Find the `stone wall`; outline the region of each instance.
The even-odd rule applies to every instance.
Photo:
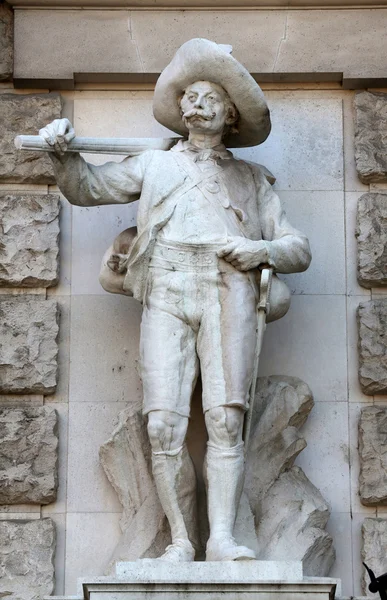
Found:
[[[16,551],[28,561],[28,543],[38,545],[45,557],[36,583],[19,577],[10,591],[31,590],[24,598],[51,593],[53,586],[52,558],[55,544],[56,594],[75,593],[77,576],[102,575],[120,539],[122,507],[98,460],[99,447],[110,437],[122,409],[141,405],[141,385],[137,372],[140,307],[134,300],[106,294],[98,284],[99,263],[105,250],[121,230],[135,224],[136,204],[88,209],[68,206],[57,190],[47,158],[16,154],[11,141],[16,133],[35,133],[45,122],[62,114],[73,120],[78,135],[142,137],[170,134],[153,120],[151,108],[152,92],[139,83],[110,84],[108,78],[94,85],[83,83],[74,91],[45,90],[41,79],[38,94],[31,79],[26,90],[13,87],[9,67],[0,87],[0,114],[7,125],[0,154],[0,212],[3,228],[4,249],[0,255],[0,304],[6,336],[11,328],[21,334],[7,346],[9,356],[1,355],[0,430],[5,441],[0,468],[2,480],[12,482],[17,474],[19,485],[9,486],[0,506],[0,525],[4,523],[2,540],[17,533]],[[379,117],[383,95],[366,92],[365,102],[336,83],[304,84],[298,86],[271,84],[263,85],[273,116],[273,133],[262,147],[237,151],[238,156],[266,165],[278,179],[275,186],[292,221],[310,237],[314,261],[307,273],[285,276],[293,294],[291,310],[283,320],[268,326],[260,372],[264,376],[278,373],[302,379],[312,390],[316,403],[301,433],[308,445],[296,461],[329,504],[331,515],[327,528],[334,541],[337,558],[330,575],[342,578],[344,596],[362,595],[362,558],[379,573],[385,564],[369,558],[384,555],[386,511],[382,478],[374,463],[374,453],[383,455],[384,378],[374,367],[377,352],[383,353],[380,325],[387,300],[384,266],[384,179],[380,179],[383,129]],[[202,15],[179,15],[179,36],[212,35]],[[203,422],[198,404],[193,412],[189,443],[199,460],[204,448]],[[211,15],[219,33],[218,41],[226,41],[236,27],[231,15],[217,19]],[[11,467],[13,445],[18,449],[33,429],[34,448],[27,446],[25,463]],[[145,12],[137,18],[136,36],[144,46],[151,19]],[[281,57],[301,43],[296,35],[282,44]],[[36,478],[35,458],[41,466],[36,493],[31,493],[31,477]],[[12,14],[8,6],[0,3],[0,34],[3,13],[9,25]],[[157,32],[169,23],[172,13],[154,21]],[[135,66],[143,53],[120,57]],[[363,407],[361,449],[358,453],[358,424]],[[13,564],[4,569],[6,585],[13,579]],[[171,53],[182,39],[168,39],[167,52]],[[36,69],[48,57],[31,54]],[[332,78],[336,62],[320,66]],[[356,171],[354,128],[357,114],[356,153],[360,179]],[[294,14],[289,25],[300,35]],[[366,117],[372,103],[377,101],[377,111]],[[255,47],[240,40],[240,51]],[[102,162],[109,157],[88,157],[91,162]],[[40,75],[53,79],[46,65]],[[47,437],[49,452],[40,456]],[[66,68],[67,55],[56,62]],[[281,39],[284,29],[282,21],[277,33]],[[147,65],[160,58],[153,53]],[[259,50],[247,60],[263,56]],[[265,15],[264,30],[271,17]]]
[[[359,447],[360,459],[359,492],[362,505],[374,507],[373,518],[366,518],[362,526],[362,560],[379,576],[387,570],[387,500],[385,456],[386,452],[387,386],[386,339],[387,317],[387,280],[386,276],[387,254],[387,196],[386,192],[387,170],[385,135],[387,128],[387,94],[380,92],[360,92],[355,97],[356,124],[355,135],[355,152],[357,171],[362,182],[370,184],[370,192],[359,197],[358,204],[356,234],[357,243],[358,283],[371,291],[371,299],[360,304],[358,308],[359,383],[364,393],[373,398],[373,405],[362,409],[359,424]],[[370,596],[374,595],[368,590],[369,577],[364,570],[362,586],[363,592]]]
[[[60,299],[47,298],[47,289],[59,283],[59,223],[60,199],[57,194],[49,194],[47,184],[54,181],[49,159],[32,153],[20,156],[13,145],[13,138],[21,128],[34,133],[49,120],[61,115],[61,100],[59,94],[14,94],[12,84],[2,83],[0,89],[0,118],[2,125],[0,150],[0,380],[0,594],[15,600],[36,600],[53,592],[55,583],[54,568],[56,541],[55,519],[43,515],[41,507],[56,503],[58,495],[58,412],[48,399],[56,397],[58,376],[58,344]],[[4,2],[0,6],[0,80],[12,79],[13,43],[13,15],[9,6]]]

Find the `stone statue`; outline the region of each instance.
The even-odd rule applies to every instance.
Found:
[[[260,269],[267,264],[280,274],[307,270],[311,257],[307,238],[290,225],[262,167],[235,158],[226,147],[246,147],[262,143],[270,133],[269,110],[259,86],[242,65],[231,56],[231,49],[204,39],[194,39],[181,46],[158,80],[154,96],[154,116],[162,125],[183,136],[169,151],[150,150],[116,163],[92,167],[77,154],[64,152],[76,133],[67,119],[56,120],[39,133],[53,147],[51,155],[59,188],[72,205],[87,206],[130,202],[140,198],[137,220],[137,235],[133,238],[129,229],[122,234],[104,260],[101,281],[109,291],[132,295],[143,304],[141,331],[141,373],[144,391],[143,410],[148,419],[148,432],[152,449],[152,469],[160,502],[170,524],[172,541],[160,558],[170,561],[193,561],[195,552],[189,537],[176,490],[189,418],[191,398],[200,369],[203,387],[203,406],[208,437],[206,472],[210,534],[206,550],[206,559],[212,561],[255,559],[253,551],[234,542],[233,531],[244,475],[243,425],[252,379],[256,341],[256,310]],[[287,309],[289,299],[285,285],[275,278],[269,320],[282,316]]]

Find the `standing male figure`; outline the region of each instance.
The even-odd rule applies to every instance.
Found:
[[[289,224],[278,199],[259,166],[235,159],[226,147],[254,146],[264,141],[270,132],[269,112],[260,88],[242,65],[232,57],[228,48],[203,39],[194,39],[183,45],[157,81],[154,98],[154,115],[159,122],[188,139],[182,139],[169,151],[150,150],[138,156],[96,167],[88,164],[78,155],[63,152],[75,133],[67,120],[54,121],[39,133],[54,147],[52,157],[59,188],[72,204],[84,206],[130,202],[140,198],[137,221],[138,233],[129,250],[122,293],[133,295],[144,304],[141,329],[141,366],[144,394],[143,412],[148,416],[148,429],[152,450],[152,467],[158,494],[171,528],[172,542],[161,558],[173,561],[194,560],[194,549],[189,539],[177,492],[182,456],[190,412],[190,401],[200,368],[203,386],[203,406],[208,437],[206,460],[210,533],[206,554],[207,560],[239,560],[255,558],[253,551],[234,542],[233,531],[243,480],[244,465],[243,424],[252,378],[256,338],[257,274],[261,265],[269,265],[277,272],[288,273],[306,270],[311,260],[307,238]]]

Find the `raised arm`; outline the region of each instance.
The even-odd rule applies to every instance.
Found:
[[[68,119],[57,119],[38,132],[53,148],[53,152],[49,154],[53,164],[56,181],[61,191],[70,203],[80,206],[89,206],[128,203],[139,198],[141,190],[144,171],[147,160],[147,153],[134,157],[124,159],[121,163],[109,162],[101,166],[95,166],[88,163],[77,153],[66,153],[67,144],[72,140],[75,135],[74,129]]]

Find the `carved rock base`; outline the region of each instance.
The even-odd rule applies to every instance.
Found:
[[[313,405],[313,399],[308,386],[297,378],[278,376],[259,378],[251,432],[251,442],[246,462],[245,485],[240,504],[234,534],[237,542],[253,549],[260,560],[273,561],[295,560],[303,563],[304,573],[309,576],[326,576],[335,558],[332,539],[325,530],[329,515],[329,508],[319,492],[307,478],[300,468],[293,466],[294,460],[307,444],[298,431],[306,420]],[[100,454],[102,465],[123,506],[121,524],[123,535],[111,559],[107,572],[112,574],[116,562],[159,557],[170,542],[169,527],[160,505],[151,473],[150,449],[145,422],[138,407],[130,407],[121,413],[119,423],[111,438],[101,448]],[[185,516],[191,538],[197,550],[197,558],[202,557],[208,533],[204,501],[196,512],[196,479],[187,450],[183,458],[181,495],[189,509]]]

